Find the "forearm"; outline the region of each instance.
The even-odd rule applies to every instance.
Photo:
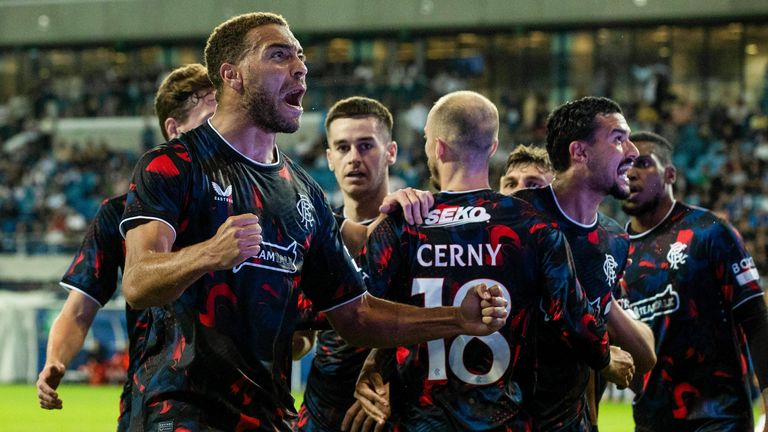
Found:
[[[652,331],[649,326],[639,321],[634,319],[625,311],[621,307],[614,298],[608,317],[608,328],[611,344],[618,346],[632,355],[635,365],[637,373],[643,374],[651,370],[656,362],[655,345],[655,339]]]
[[[307,354],[311,349],[315,340],[315,331],[311,330],[303,330],[299,331],[295,331],[293,335],[292,344],[292,360],[299,360]]]
[[[83,345],[93,319],[93,315],[83,314],[75,314],[68,310],[64,309],[55,320],[50,330],[46,353],[46,364],[53,364],[60,363],[66,368],[81,349]]]
[[[127,302],[131,307],[139,309],[171,303],[180,297],[182,293],[198,279],[208,272],[213,270],[206,258],[204,243],[200,243],[174,252],[159,252],[149,251],[140,255],[127,256],[125,273],[123,277],[123,292]]]
[[[734,310],[734,316],[744,332],[746,336],[749,349],[755,374],[757,378],[761,392],[765,396],[768,389],[768,310],[762,298],[756,298],[740,306]]]
[[[429,340],[440,339],[457,335],[462,333],[460,313],[457,308],[449,307],[424,308],[392,302],[377,298],[371,295],[364,295],[356,305],[356,311],[346,311],[343,318],[332,312],[328,314],[329,320],[339,334],[352,345],[382,348],[414,344]]]

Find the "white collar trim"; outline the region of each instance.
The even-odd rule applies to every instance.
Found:
[[[209,125],[218,136],[233,150],[245,158],[249,161],[259,166],[268,167],[273,167],[279,165],[281,161],[280,158],[280,153],[276,143],[275,145],[276,161],[272,163],[262,163],[252,159],[247,156],[243,154],[224,138],[216,128],[212,124],[210,118],[207,121]]]

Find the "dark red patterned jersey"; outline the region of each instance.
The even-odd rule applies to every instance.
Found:
[[[114,294],[117,288],[118,272],[124,268],[125,254],[124,242],[119,231],[119,223],[125,207],[126,194],[105,199],[101,204],[94,219],[89,226],[73,261],[60,282],[61,286],[69,290],[75,290],[97,302],[100,306],[104,306]],[[127,379],[120,400],[119,430],[127,430],[130,410],[133,375],[140,358],[149,317],[126,305],[126,319],[129,344],[128,350],[130,359],[127,374]]]
[[[752,430],[752,412],[749,386],[745,336],[734,320],[733,310],[742,304],[763,294],[756,268],[739,235],[730,225],[707,210],[677,202],[660,224],[648,231],[631,235],[630,257],[632,261],[626,271],[619,293],[622,302],[652,328],[655,336],[657,362],[654,368],[634,384],[636,395],[633,411],[638,430],[649,431],[671,430],[690,431],[707,424],[713,425],[712,430]]]
[[[276,150],[276,164],[261,164],[245,157],[228,144],[208,122],[207,123],[145,154],[135,169],[121,228],[124,232],[137,224],[155,219],[167,224],[176,231],[174,250],[196,244],[213,237],[219,227],[229,216],[250,213],[258,215],[263,237],[260,253],[229,270],[208,273],[194,283],[173,303],[160,307],[152,307],[153,324],[145,358],[137,372],[138,383],[133,404],[134,419],[149,428],[208,427],[227,430],[290,430],[294,426],[296,415],[289,389],[291,341],[297,315],[299,291],[303,292],[318,310],[328,310],[363,294],[364,286],[356,266],[343,247],[336,223],[321,189],[303,170]]]
[[[578,223],[567,216],[559,206],[551,186],[543,188],[521,190],[514,195],[527,201],[537,209],[555,220],[566,237],[572,252],[575,265],[576,275],[600,321],[605,322],[609,312],[613,291],[626,264],[629,242],[628,236],[622,227],[612,219],[600,213],[592,224],[586,225]],[[541,326],[542,334],[538,339],[536,396],[531,407],[537,425],[543,430],[553,430],[576,421],[585,407],[585,398],[590,369],[588,365],[569,354],[572,350],[567,340],[557,334],[548,326]]]
[[[422,226],[405,225],[401,215],[388,218],[377,227],[369,241],[366,265],[370,275],[369,287],[395,301],[426,307],[459,305],[469,290],[479,283],[500,286],[509,304],[509,317],[502,329],[485,337],[461,336],[398,348],[396,355],[398,373],[406,400],[400,421],[405,430],[490,430],[495,429],[530,430],[530,416],[519,408],[532,392],[533,373],[529,351],[535,349],[536,315],[543,311],[550,325],[559,329],[587,361],[596,367],[603,367],[610,361],[604,324],[595,320],[583,291],[575,280],[571,255],[563,234],[550,219],[544,217],[524,201],[487,190],[460,193],[442,192],[435,197],[435,206]]]
[[[322,328],[317,333],[316,348],[307,380],[298,427],[300,431],[314,432],[321,431],[338,431],[348,408],[355,402],[354,391],[359,373],[370,349],[363,347],[349,345],[335,330],[329,329],[327,323],[317,322],[318,317],[324,320],[324,314],[320,314],[312,320],[315,328]],[[340,227],[343,220],[343,206],[333,210]],[[367,225],[373,221],[369,220],[361,223]],[[370,292],[379,297],[382,293]]]

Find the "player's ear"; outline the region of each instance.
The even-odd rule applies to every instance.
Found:
[[[445,157],[448,150],[447,145],[441,138],[437,137],[436,139],[435,137],[436,142],[435,149],[435,154],[436,160],[438,160],[443,161]]]
[[[326,157],[328,165],[329,170],[332,172],[334,171],[334,166],[331,157],[331,150],[330,148],[326,148]]]
[[[672,165],[669,165],[665,167],[664,172],[664,179],[665,183],[672,185],[676,182],[676,167]]]
[[[387,165],[392,166],[395,162],[397,157],[398,147],[396,142],[395,141],[391,141],[387,146],[386,151],[386,155]]]
[[[571,161],[579,163],[585,163],[587,160],[587,143],[583,141],[579,140],[573,140],[569,145],[569,153]]]
[[[172,117],[167,117],[164,122],[164,128],[167,135],[170,139],[176,138],[180,133],[178,130],[178,125],[176,119]]]
[[[233,89],[239,93],[243,89],[242,77],[236,65],[224,62],[220,67],[219,72],[225,86],[229,87]]]
[[[489,155],[489,157],[492,157],[496,152],[498,148],[498,140],[494,140],[491,147]]]

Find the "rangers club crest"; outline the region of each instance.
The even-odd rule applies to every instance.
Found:
[[[314,225],[314,213],[315,209],[311,202],[307,196],[299,193],[299,200],[296,206],[298,213],[301,219],[300,223],[303,224],[305,230],[310,231]]]
[[[606,277],[606,282],[611,286],[615,283],[616,279],[616,269],[618,265],[614,257],[609,254],[605,254],[605,260],[603,265],[603,269]]]
[[[670,264],[670,268],[677,270],[681,264],[685,264],[688,256],[685,252],[687,248],[687,244],[680,242],[676,242],[670,246],[670,249],[667,255],[667,260]]]

